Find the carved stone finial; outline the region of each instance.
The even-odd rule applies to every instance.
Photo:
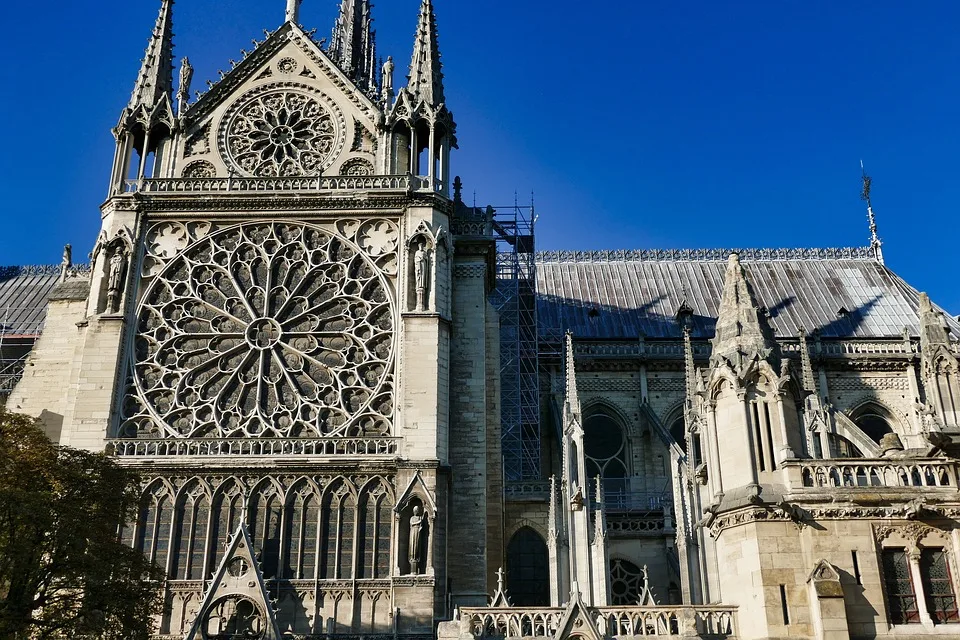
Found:
[[[73,265],[72,260],[72,244],[65,244],[61,263],[60,278],[60,282],[65,281],[69,272]]]
[[[462,202],[462,194],[463,184],[460,176],[456,176],[454,180],[454,201],[459,203]]]

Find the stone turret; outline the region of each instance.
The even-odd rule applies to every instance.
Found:
[[[919,304],[922,364],[921,370],[926,399],[927,411],[923,414],[929,417],[924,425],[926,430],[942,428],[953,430],[960,428],[960,369],[956,355],[953,350],[944,312],[934,307],[927,293],[921,293]]]
[[[117,126],[113,131],[117,144],[111,181],[110,194],[122,191],[124,180],[130,178],[141,179],[160,172],[165,160],[164,155],[175,126],[173,103],[173,0],[162,0],[160,11],[128,104],[122,113]],[[147,162],[151,154],[156,154],[152,169]],[[138,156],[135,161],[134,150]]]

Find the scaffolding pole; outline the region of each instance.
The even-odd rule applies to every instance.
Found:
[[[507,481],[541,480],[541,454],[539,366],[536,287],[535,239],[534,230],[536,217],[534,206],[521,206],[515,202],[514,206],[494,208],[493,229],[497,244],[497,284],[492,300],[500,315],[501,426],[504,475]]]

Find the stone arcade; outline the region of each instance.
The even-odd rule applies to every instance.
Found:
[[[51,438],[65,445],[106,452],[146,475],[140,514],[120,535],[169,572],[165,587],[169,611],[157,624],[157,638],[590,638],[903,638],[959,635],[960,501],[955,443],[960,433],[960,324],[885,267],[871,214],[872,244],[865,249],[533,253],[532,236],[513,236],[512,250],[534,256],[514,306],[504,304],[504,225],[495,210],[465,206],[450,168],[457,128],[446,104],[433,2],[422,0],[408,80],[394,84],[394,60],[377,54],[369,0],[344,0],[329,44],[299,26],[300,0],[287,1],[285,22],[203,94],[191,97],[192,67],[184,57],[174,86],[173,0],[164,0],[133,94],[115,127],[116,155],[91,265],[74,265],[69,249],[59,267],[6,269],[0,284],[0,302],[19,312],[7,317],[3,357],[18,363],[5,385],[8,409],[40,416]],[[525,325],[532,331],[533,351],[515,348]]]

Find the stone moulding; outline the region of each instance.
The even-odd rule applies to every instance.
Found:
[[[60,276],[62,267],[59,263],[54,265],[37,265],[15,266],[0,267],[0,280],[23,276]],[[68,277],[89,276],[92,267],[88,264],[72,264],[68,270]]]
[[[205,438],[191,439],[111,439],[107,441],[107,453],[112,456],[126,458],[167,457],[186,456],[190,457],[265,456],[291,455],[310,456],[343,456],[358,455],[395,456],[399,454],[401,439],[386,437],[366,437],[362,438],[268,439],[243,438],[227,439],[209,439]]]
[[[593,251],[552,251],[538,252],[535,259],[539,263],[592,263],[615,262],[665,262],[698,261],[726,261],[731,254],[737,253],[743,262],[754,262],[792,260],[875,260],[869,247],[858,248],[810,248],[788,249],[729,249],[625,250]]]

